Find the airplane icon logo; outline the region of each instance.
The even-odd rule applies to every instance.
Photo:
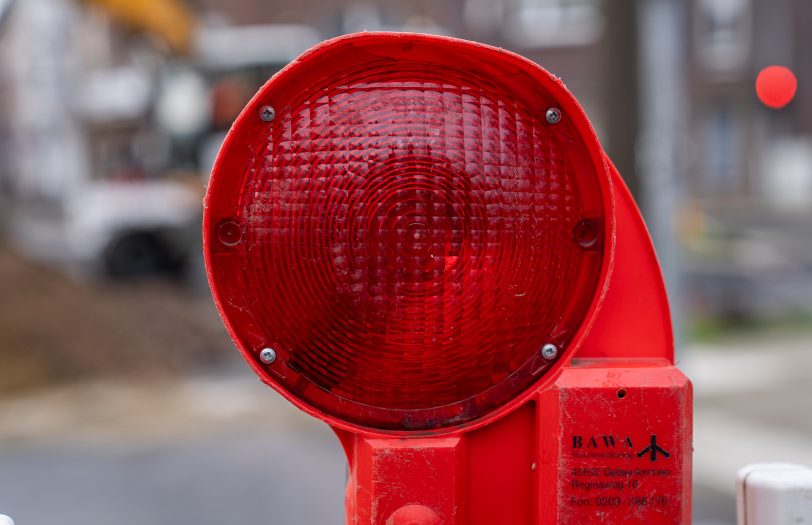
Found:
[[[657,443],[657,439],[656,435],[651,435],[650,444],[636,455],[639,457],[642,457],[647,454],[648,454],[651,461],[654,462],[657,460],[658,454],[666,458],[670,457],[670,453],[660,447]]]

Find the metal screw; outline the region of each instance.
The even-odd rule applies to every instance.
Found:
[[[547,110],[545,115],[546,119],[549,124],[556,124],[560,122],[562,118],[562,114],[560,109],[554,107]]]
[[[556,345],[549,343],[543,346],[540,351],[541,355],[544,359],[551,360],[555,358],[558,353],[558,349]]]
[[[277,355],[275,350],[271,348],[265,348],[260,351],[260,360],[265,364],[271,364],[277,359]]]
[[[233,247],[237,245],[241,242],[242,234],[240,224],[233,220],[229,219],[220,223],[217,228],[218,238],[223,245],[229,247]]]
[[[276,114],[275,110],[272,106],[266,105],[261,108],[259,114],[262,121],[266,122],[270,122],[274,119]]]

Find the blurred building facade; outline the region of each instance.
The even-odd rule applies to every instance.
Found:
[[[812,65],[808,50],[812,48],[812,36],[808,29],[812,20],[812,5],[802,0],[695,0],[691,5],[691,32],[687,41],[691,44],[690,97],[692,107],[690,128],[694,142],[695,168],[690,171],[692,193],[702,198],[707,206],[759,206],[806,211],[812,206],[812,86]],[[798,78],[798,92],[790,105],[779,111],[769,109],[759,103],[754,92],[755,77],[762,68],[775,64],[788,66]]]
[[[771,306],[810,307],[812,291],[805,287],[812,264],[807,227],[812,221],[812,62],[806,55],[812,47],[812,5],[806,0],[446,0],[298,0],[154,0],[125,3],[102,0],[19,0],[1,29],[0,148],[0,190],[6,203],[38,201],[73,217],[59,222],[80,232],[68,236],[67,246],[93,245],[82,250],[84,260],[106,251],[123,230],[140,232],[169,223],[171,231],[198,219],[200,192],[188,192],[189,180],[204,181],[223,135],[243,104],[267,77],[317,40],[361,30],[396,30],[438,33],[486,42],[521,53],[564,79],[586,110],[606,148],[646,210],[645,177],[640,165],[641,87],[648,72],[641,69],[641,7],[651,2],[672,3],[683,16],[676,23],[680,38],[682,110],[674,190],[682,198],[673,220],[687,248],[688,291],[711,309]],[[777,111],[761,105],[753,91],[756,73],[767,64],[787,65],[798,77],[798,93],[787,107]],[[120,5],[141,6],[152,14],[120,13]],[[141,243],[121,257],[140,257],[149,249]],[[186,210],[170,217],[163,211],[167,206]],[[97,223],[120,225],[92,232]]]
[[[809,139],[812,134],[812,62],[807,55],[812,46],[809,28],[812,21],[812,4],[803,0],[693,0],[684,3],[685,17],[682,30],[686,62],[683,76],[688,97],[684,150],[687,193],[707,206],[773,206],[799,209],[812,204],[812,175],[800,173],[811,166]],[[587,110],[601,137],[610,143],[614,138],[606,135],[608,106],[605,88],[612,75],[619,75],[628,95],[636,95],[640,79],[624,74],[637,72],[622,64],[638,60],[636,54],[609,57],[607,51],[617,51],[615,25],[622,24],[619,34],[634,34],[637,22],[634,1],[611,2],[598,0],[489,0],[411,1],[305,0],[298,2],[246,0],[237,3],[224,0],[199,0],[205,8],[227,14],[235,23],[278,22],[309,23],[327,36],[362,30],[411,30],[442,33],[486,42],[524,54],[565,80]],[[753,86],[758,70],[772,64],[786,65],[798,76],[798,92],[792,104],[778,112],[760,105]],[[620,52],[635,53],[628,45]]]
[[[700,313],[705,309],[740,318],[786,314],[808,316],[812,305],[812,122],[812,60],[808,59],[812,43],[812,4],[802,0],[693,0],[689,6],[686,39],[689,60],[687,72],[689,110],[684,144],[686,201],[683,228],[689,291],[695,300],[691,306]],[[776,110],[761,104],[754,90],[757,73],[769,65],[782,65],[791,69],[799,81],[796,96],[786,107]]]

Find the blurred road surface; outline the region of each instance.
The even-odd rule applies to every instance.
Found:
[[[227,524],[320,525],[341,524],[345,464],[339,445],[326,427],[300,413],[253,378],[234,354],[227,373],[185,379],[122,383],[96,382],[63,387],[0,402],[0,511],[13,515],[19,525],[59,525]],[[695,453],[695,525],[731,525],[735,523],[734,498],[735,470],[752,461],[787,460],[812,465],[812,451],[808,448],[812,426],[807,400],[812,396],[810,337],[804,336],[782,342],[749,341],[690,349],[684,367],[696,384]]]
[[[99,383],[70,387],[2,404],[0,411],[0,509],[12,516],[18,525],[97,525],[192,524],[199,525],[252,524],[297,525],[342,523],[345,459],[338,443],[327,428],[294,409],[247,373],[228,377],[211,377],[158,385],[116,385]]]

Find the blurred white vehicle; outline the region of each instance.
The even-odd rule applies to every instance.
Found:
[[[291,24],[242,26],[208,25],[176,0],[142,3],[127,3],[92,0],[93,7],[74,0],[29,0],[13,3],[0,38],[0,221],[5,223],[6,235],[17,248],[35,257],[55,262],[83,274],[105,274],[115,278],[132,278],[166,273],[179,274],[190,259],[199,273],[200,223],[204,185],[222,138],[239,110],[268,77],[322,38],[311,27]],[[134,39],[133,32],[146,37]]]
[[[166,273],[173,273],[182,269],[191,253],[197,248],[197,232],[200,222],[202,191],[176,181],[151,181],[104,183],[94,184],[75,194],[66,207],[65,238],[73,260],[85,268],[94,268],[116,278],[129,278]]]

